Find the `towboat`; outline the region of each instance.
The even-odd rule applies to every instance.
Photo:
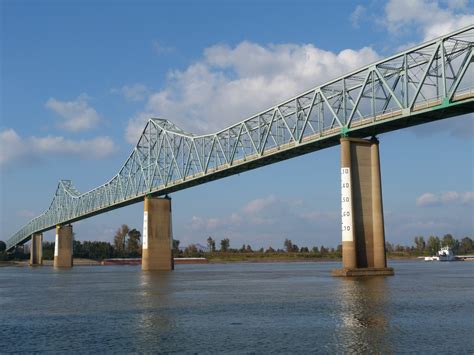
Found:
[[[454,254],[452,250],[448,247],[446,246],[447,247],[443,247],[438,251],[438,255],[437,256],[433,256],[425,257],[424,260],[427,261],[456,261],[457,259]]]

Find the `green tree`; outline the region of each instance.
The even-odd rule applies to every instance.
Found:
[[[191,244],[187,246],[184,252],[185,255],[191,257],[199,256],[200,255],[199,251],[196,246],[195,244]]]
[[[130,230],[128,226],[124,224],[116,231],[115,237],[114,235],[114,247],[116,251],[118,256],[123,257],[125,256],[126,246],[126,238]]]
[[[418,236],[414,238],[414,240],[417,251],[422,252],[425,250],[426,244],[423,236]]]
[[[451,234],[447,234],[443,236],[442,242],[442,246],[446,246],[450,247],[453,251],[455,253],[457,253],[457,250],[459,246],[459,241],[454,238]]]
[[[6,249],[6,243],[4,241],[0,241],[0,252],[1,252],[3,253]]]
[[[267,250],[264,252],[269,253],[275,253],[275,251],[270,245]]]
[[[128,256],[135,257],[137,257],[141,255],[141,246],[140,242],[141,238],[141,232],[135,229],[133,229],[128,232],[127,249]]]
[[[468,237],[464,237],[460,242],[460,244],[458,250],[459,254],[467,254],[473,252],[473,247],[474,247],[472,239]]]
[[[81,242],[76,240],[73,240],[73,256],[79,258],[85,258],[87,257],[83,255],[83,247]]]
[[[431,236],[428,238],[427,247],[431,255],[435,255],[440,249],[441,244],[439,238],[436,236]]]
[[[179,255],[180,251],[179,247],[180,241],[178,240],[173,239],[173,254],[175,255]]]
[[[230,240],[228,238],[224,238],[226,239],[221,240],[220,245],[221,245],[220,250],[222,252],[227,252],[229,249],[230,244]]]
[[[215,250],[215,241],[210,235],[207,240],[208,248],[209,252],[214,252]]]
[[[43,242],[43,259],[46,260],[53,260],[54,258],[54,251],[55,247],[54,242]]]
[[[290,240],[286,238],[284,242],[284,247],[287,252],[292,252],[294,248],[294,246],[291,240]]]

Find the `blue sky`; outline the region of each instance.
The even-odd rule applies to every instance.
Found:
[[[474,22],[474,5],[469,1],[390,0],[386,1],[199,1],[4,1],[1,6],[0,182],[1,190],[0,239],[5,240],[29,220],[48,208],[59,179],[71,179],[79,191],[86,191],[103,183],[117,172],[133,147],[145,119],[152,115],[170,119],[186,130],[198,133],[217,130],[346,72],[410,46]],[[234,248],[248,243],[255,247],[282,247],[285,237],[300,245],[336,246],[340,242],[339,199],[339,148],[336,147],[172,194],[174,234],[184,245],[197,242],[203,244],[209,235],[218,240],[229,237]],[[415,235],[441,235],[452,232],[456,237],[473,236],[474,194],[474,117],[470,115],[381,135],[382,178],[387,241],[398,243],[411,243]],[[115,230],[123,223],[141,229],[143,205],[137,204],[76,223],[74,227],[78,240],[112,240]],[[45,239],[53,240],[51,231]]]

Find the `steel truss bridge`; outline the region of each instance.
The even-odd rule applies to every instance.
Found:
[[[7,241],[7,251],[27,242],[33,234],[53,229],[58,225],[69,223],[143,200],[145,195],[162,195],[339,144],[340,136],[365,137],[441,119],[474,112],[474,24],[448,35],[438,38],[369,65],[314,88],[216,133],[204,135],[196,135],[185,132],[168,120],[153,118],[148,121],[137,144],[118,173],[106,183],[82,195],[69,180],[61,180],[49,208],[42,214],[30,221]]]

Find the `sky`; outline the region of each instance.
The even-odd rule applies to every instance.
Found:
[[[414,45],[474,23],[474,5],[472,1],[454,0],[323,1],[179,1],[1,0],[0,5],[1,26],[0,85],[0,240],[6,240],[31,219],[48,208],[60,179],[70,179],[79,191],[85,192],[107,181],[117,173],[136,143],[138,135],[149,117],[165,118],[194,133],[211,133],[345,73]],[[209,235],[218,241],[229,237],[232,248],[250,243],[254,248],[267,247],[281,248],[286,237],[300,246],[337,246],[340,242],[340,147],[334,147],[181,191],[173,194],[173,234],[184,245],[205,242]],[[474,236],[474,114],[379,135],[380,142],[386,241],[410,245],[415,237],[452,233],[455,237]],[[111,241],[121,223],[142,230],[143,202],[74,223],[75,239]],[[45,240],[53,241],[53,232],[46,232]]]

